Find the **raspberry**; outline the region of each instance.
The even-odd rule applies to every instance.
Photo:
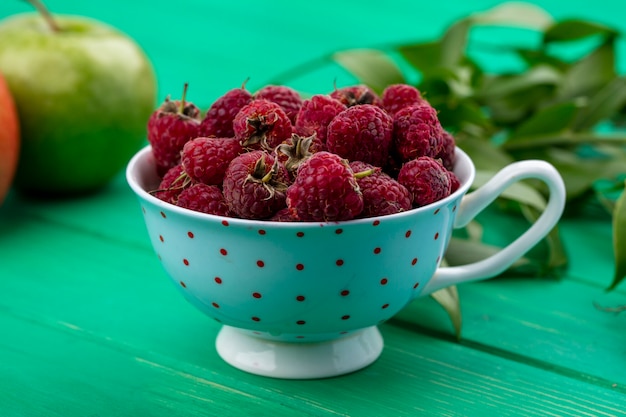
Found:
[[[369,163],[376,166],[383,166],[387,161],[392,140],[393,126],[393,119],[382,109],[370,104],[350,107],[335,117],[328,126],[328,133],[326,145],[327,150],[351,161],[356,160]]]
[[[270,101],[262,99],[258,99],[253,101],[241,109],[234,118],[233,123],[234,135],[244,147],[248,147],[252,149],[259,149],[272,150],[278,145],[291,137],[292,131],[292,125],[287,115],[280,105]]]
[[[176,204],[179,195],[183,190],[189,186],[191,182],[184,172],[182,165],[178,164],[168,170],[163,177],[159,185],[158,189],[151,193],[157,198],[161,200],[172,204]]]
[[[430,157],[423,156],[407,162],[400,169],[397,181],[406,187],[412,195],[414,204],[419,207],[432,203],[448,196],[451,192],[451,188],[450,177],[447,171],[440,162]]]
[[[225,216],[229,216],[229,209],[223,197],[221,190],[216,186],[198,183],[182,191],[178,197],[177,205],[181,207],[200,212],[210,214]]]
[[[442,142],[442,147],[439,153],[434,157],[437,159],[441,159],[442,163],[446,169],[451,170],[453,169],[456,157],[455,152],[455,145],[456,147],[455,139],[452,134],[444,130],[443,129]]]
[[[234,137],[233,125],[233,121],[238,112],[246,105],[250,103],[252,99],[252,95],[245,88],[245,83],[243,87],[230,90],[213,102],[202,121],[199,132],[199,136]]]
[[[355,86],[350,86],[337,89],[330,93],[331,97],[336,99],[348,107],[364,104],[371,104],[382,108],[382,100],[371,88],[365,85],[357,85]]]
[[[224,197],[232,213],[244,219],[262,219],[269,218],[285,206],[285,195],[286,183],[288,175],[284,167],[270,154],[261,150],[256,150],[239,155],[231,161],[225,173],[223,185],[223,191]]]
[[[436,110],[428,104],[424,103],[407,107],[398,111],[394,117],[394,146],[396,151],[402,162],[405,162],[423,156],[435,157],[441,151],[443,143],[443,130],[438,119]]]
[[[451,191],[449,192],[454,193],[460,186],[460,180],[457,175],[453,172],[452,171],[448,171],[448,174],[450,178],[451,187]]]
[[[274,214],[269,220],[270,221],[283,222],[292,222],[299,221],[293,217],[288,207],[285,207]]]
[[[187,141],[198,136],[201,117],[199,109],[193,104],[184,100],[185,92],[181,100],[171,101],[168,96],[158,109],[152,113],[147,123],[147,138],[152,147],[152,150],[159,175],[162,176],[171,168],[180,162],[180,152]]]
[[[241,153],[243,149],[240,144],[235,138],[198,137],[189,141],[184,145],[181,156],[181,163],[185,172],[193,181],[210,185],[222,185],[224,174],[231,160]]]
[[[382,100],[382,106],[392,117],[400,110],[411,105],[420,104],[425,102],[419,90],[413,86],[406,84],[392,84],[385,88],[381,96]]]
[[[288,116],[292,124],[296,122],[296,117],[302,105],[303,100],[298,92],[290,87],[273,85],[269,85],[262,88],[254,94],[254,99],[265,99],[280,105]]]
[[[300,110],[296,118],[295,127],[295,132],[301,136],[312,136],[314,133],[323,146],[326,142],[327,134],[327,128],[332,119],[347,108],[347,106],[328,95],[320,95],[313,95],[310,99],[304,101]]]
[[[295,181],[287,190],[287,205],[293,217],[302,221],[340,221],[353,219],[363,211],[363,198],[355,177],[346,160],[333,153],[322,151],[314,154],[302,163],[298,169]]]
[[[363,195],[364,205],[363,210],[359,217],[372,217],[392,214],[404,211],[410,210],[412,206],[412,199],[408,189],[399,183],[393,178],[372,165],[359,161],[352,161],[350,166],[356,176],[359,187]],[[361,177],[360,173],[368,173]]]

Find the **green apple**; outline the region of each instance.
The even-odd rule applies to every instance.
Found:
[[[55,15],[53,20],[40,13],[23,13],[0,20],[0,70],[4,75],[16,104],[21,129],[21,148],[15,180],[15,187],[31,194],[53,195],[89,192],[104,186],[124,167],[134,152],[143,145],[146,135],[146,123],[156,104],[156,81],[154,71],[148,57],[133,39],[116,29],[100,21],[78,16]]]

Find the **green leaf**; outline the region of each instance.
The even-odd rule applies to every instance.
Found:
[[[465,55],[465,52],[469,30],[471,26],[471,22],[466,19],[462,19],[450,26],[444,34],[441,40],[439,53],[440,53],[439,61],[441,66],[448,67],[453,67],[461,63]]]
[[[535,85],[519,91],[514,91],[507,95],[484,97],[484,103],[489,109],[489,113],[494,124],[513,128],[524,121],[549,99],[556,88],[554,85]]]
[[[570,64],[557,57],[550,55],[547,51],[542,49],[538,50],[521,48],[517,48],[516,52],[524,61],[529,67],[533,67],[539,65],[548,65],[562,72],[566,71]]]
[[[428,75],[441,67],[441,42],[426,42],[416,44],[399,46],[397,49],[403,58],[413,67],[424,75]]]
[[[450,239],[450,242],[445,255],[445,258],[449,265],[454,266],[463,265],[482,260],[501,251],[502,247],[487,244],[479,242],[470,241],[454,237]],[[514,262],[511,268],[519,267],[530,264],[530,260],[526,257],[522,257]]]
[[[566,267],[568,263],[568,257],[559,232],[558,226],[555,226],[546,236],[544,239],[548,247],[548,257],[543,274],[551,273],[555,271]],[[543,209],[539,210],[532,206],[528,205],[521,205],[522,212],[528,221],[532,223],[536,222],[543,211]]]
[[[485,79],[485,84],[477,96],[482,99],[487,99],[491,97],[505,96],[518,92],[522,92],[532,87],[540,85],[545,85],[556,86],[560,84],[562,77],[561,73],[550,66],[546,65],[538,65],[520,74],[495,76]]]
[[[609,27],[593,22],[576,19],[561,20],[548,28],[544,33],[544,43],[547,43],[561,41],[570,41],[577,40],[591,36],[598,35],[606,37],[614,37],[618,35],[617,31]]]
[[[616,288],[626,277],[626,191],[624,191],[618,199],[613,214],[613,247],[615,259],[615,268],[613,280],[609,288],[610,289]]]
[[[566,196],[568,201],[572,200],[582,195],[591,190],[594,183],[598,180],[606,177],[607,162],[602,159],[591,159],[583,158],[570,151],[557,148],[550,148],[533,154],[536,158],[545,160],[554,165],[563,178],[566,185]]]
[[[529,141],[535,136],[545,136],[551,133],[557,133],[568,130],[575,118],[580,107],[580,103],[574,102],[567,102],[554,105],[537,113],[519,125],[516,130],[511,133],[506,143],[513,143],[517,141]]]
[[[454,103],[443,103],[437,107],[439,110],[439,121],[444,127],[450,127],[451,130],[459,128],[466,132],[476,131],[478,134],[485,132],[490,126],[488,117],[476,103],[471,100],[464,100]]]
[[[480,139],[475,137],[467,137],[459,136],[457,142],[458,146],[469,155],[477,169],[496,171],[500,169],[514,161],[512,157],[501,149],[491,145],[489,141],[484,139]]]
[[[447,313],[451,321],[455,331],[455,336],[460,340],[461,333],[462,321],[459,296],[456,286],[449,286],[451,287],[444,288],[435,292],[430,295],[436,302],[442,306]]]
[[[404,83],[405,81],[403,74],[395,63],[388,55],[381,51],[373,49],[354,49],[333,54],[333,60],[345,68],[359,79],[363,83],[369,86],[377,92],[383,91],[385,87],[391,84]]]
[[[532,207],[539,211],[545,210],[546,204],[546,199],[537,189],[523,182],[516,182],[503,191],[500,195],[500,198],[505,198],[518,203]],[[473,187],[478,188],[487,183],[496,173],[496,171],[489,171],[477,170],[474,181]]]
[[[577,131],[590,129],[598,123],[609,119],[617,113],[626,105],[626,77],[619,77],[612,80],[602,88],[590,97],[588,103],[582,108],[572,126],[573,130]]]
[[[516,26],[543,31],[554,23],[554,19],[545,10],[538,6],[522,2],[513,1],[503,3],[484,12],[478,13],[471,15],[472,20],[478,24],[491,25]]]
[[[587,96],[600,89],[616,77],[615,67],[615,57],[614,48],[612,43],[605,43],[580,60],[573,64],[565,73],[557,95],[560,100],[567,100],[580,96]]]
[[[422,92],[428,96],[429,102],[433,105],[438,101],[454,101],[460,98],[468,97],[473,95],[472,80],[472,69],[470,66],[460,65],[451,68],[441,67],[431,70],[424,78],[419,87]]]

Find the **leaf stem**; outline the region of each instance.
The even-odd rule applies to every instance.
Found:
[[[503,143],[502,148],[508,151],[513,150],[533,149],[564,145],[597,144],[623,145],[626,144],[626,135],[598,135],[591,133],[573,133],[565,132],[557,135],[544,135],[530,136],[523,139],[515,140]]]
[[[61,32],[61,28],[56,22],[52,15],[42,1],[38,0],[24,0],[33,6],[42,16],[50,28],[54,32]]]

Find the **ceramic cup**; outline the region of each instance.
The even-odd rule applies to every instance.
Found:
[[[507,166],[482,187],[468,194],[475,172],[472,160],[459,148],[454,170],[461,182],[460,188],[448,197],[428,206],[392,215],[341,222],[273,222],[236,219],[194,212],[158,200],[148,192],[157,188],[159,183],[150,146],[135,154],[127,168],[127,181],[138,197],[152,245],[164,268],[181,294],[194,306],[223,325],[216,341],[217,352],[226,362],[247,372],[279,378],[319,378],[339,375],[363,368],[377,359],[383,348],[383,340],[376,326],[392,317],[412,300],[448,286],[493,277],[508,267],[546,235],[558,221],[564,208],[565,195],[563,182],[557,171],[545,161],[521,161]],[[440,267],[452,230],[465,225],[513,183],[526,178],[539,179],[546,183],[550,192],[549,203],[539,219],[514,242],[489,258],[473,264],[451,267]]]

